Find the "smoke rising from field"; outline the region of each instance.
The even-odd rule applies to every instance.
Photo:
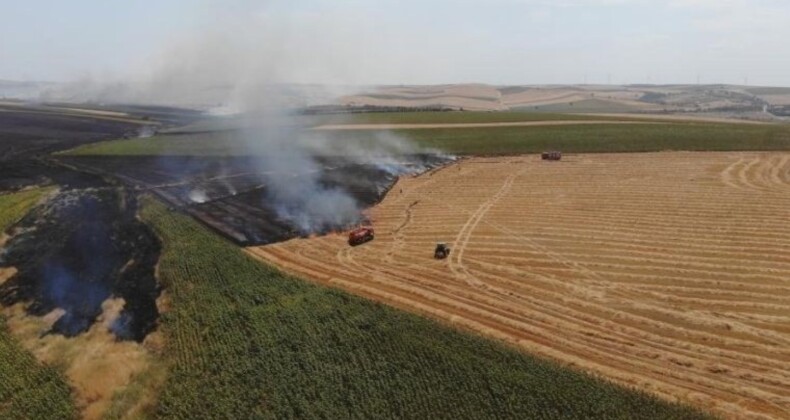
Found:
[[[269,7],[253,10],[246,9],[234,16],[223,15],[224,26],[211,25],[181,37],[155,56],[139,73],[123,82],[109,83],[89,78],[73,85],[73,91],[99,101],[210,105],[220,113],[235,111],[243,115],[243,124],[238,133],[250,156],[256,156],[258,168],[266,193],[266,200],[260,205],[273,209],[277,216],[302,234],[333,230],[355,224],[361,220],[361,210],[355,198],[341,185],[327,183],[324,177],[326,169],[323,156],[343,157],[345,164],[372,165],[391,176],[422,170],[416,165],[405,165],[401,156],[419,153],[419,149],[407,141],[392,134],[375,134],[363,143],[347,143],[301,126],[295,110],[333,96],[348,93],[342,86],[353,86],[372,58],[381,53],[371,50],[358,51],[359,42],[348,42],[372,31],[352,17],[327,13],[307,15],[281,12]],[[204,191],[195,189],[189,196],[194,203],[202,203],[212,200]],[[306,82],[311,80],[332,80],[331,86],[295,85],[291,82]]]
[[[242,129],[242,141],[246,142],[250,154],[257,157],[257,164],[266,186],[268,203],[261,203],[274,209],[278,217],[289,222],[295,229],[304,234],[332,230],[355,223],[359,219],[360,211],[354,199],[340,188],[323,185],[321,181],[323,167],[315,158],[314,150],[307,148],[308,138],[298,126],[291,125],[291,119],[287,110],[266,102],[264,107],[247,108],[255,123]]]
[[[326,183],[324,156],[344,157],[346,164],[372,165],[387,174],[395,176],[424,169],[412,163],[406,166],[402,157],[423,152],[408,141],[393,134],[373,134],[364,142],[339,142],[337,133],[331,136],[306,129],[295,111],[306,106],[327,103],[338,96],[351,93],[349,86],[360,86],[359,80],[370,80],[369,73],[381,70],[388,61],[387,52],[392,45],[374,45],[386,38],[369,20],[335,11],[329,6],[323,11],[301,12],[270,3],[263,6],[228,7],[212,18],[211,22],[167,42],[149,58],[142,60],[138,71],[121,78],[103,77],[84,77],[54,95],[66,100],[194,106],[215,110],[214,114],[237,113],[241,115],[240,142],[245,145],[248,155],[257,157],[258,169],[267,197],[260,205],[274,210],[277,216],[304,234],[346,227],[360,221],[361,209],[354,197],[342,185]],[[216,199],[197,187],[188,198],[195,204],[205,203]],[[399,66],[391,65],[388,71],[397,72]],[[324,85],[310,84],[312,80],[323,81]]]

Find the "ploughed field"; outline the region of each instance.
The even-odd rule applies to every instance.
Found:
[[[369,214],[377,233],[375,240],[357,247],[348,247],[347,236],[338,234],[248,248],[250,254],[308,278],[504,340],[533,353],[543,355],[668,398],[684,401],[729,417],[761,415],[782,419],[790,415],[790,154],[749,152],[667,152],[663,153],[571,155],[558,162],[541,162],[537,156],[474,158],[415,177],[401,179]],[[433,260],[433,247],[442,240],[453,249],[446,260]]]

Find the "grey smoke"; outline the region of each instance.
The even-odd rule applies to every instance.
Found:
[[[138,133],[138,137],[141,138],[148,138],[152,137],[156,135],[157,131],[156,127],[152,126],[144,126],[139,129]]]
[[[263,108],[247,108],[255,122],[242,130],[242,140],[246,142],[250,154],[257,157],[257,163],[266,188],[269,204],[264,202],[274,208],[278,217],[289,222],[303,234],[336,229],[355,223],[360,218],[360,211],[355,200],[346,192],[338,188],[322,185],[320,178],[324,167],[315,159],[320,151],[306,147],[308,139],[301,128],[293,124],[293,120],[287,111],[267,102]]]
[[[351,194],[340,187],[327,185],[322,180],[324,165],[318,158],[329,156],[342,156],[347,163],[373,165],[394,176],[419,171],[420,167],[406,166],[398,156],[418,153],[419,149],[406,140],[391,134],[377,134],[363,144],[340,141],[316,131],[305,130],[293,111],[320,98],[344,92],[342,86],[354,85],[359,53],[350,51],[336,37],[354,36],[349,29],[334,27],[334,17],[308,19],[310,26],[279,19],[264,10],[237,28],[233,40],[223,35],[221,41],[213,40],[206,42],[207,49],[196,48],[194,44],[182,50],[195,53],[187,62],[194,68],[210,67],[208,74],[222,75],[212,83],[216,86],[232,86],[229,97],[222,101],[219,109],[236,111],[244,114],[241,135],[250,155],[257,156],[258,171],[266,188],[267,202],[261,204],[274,209],[278,217],[304,234],[339,229],[359,222],[362,216],[361,209]],[[311,75],[322,80],[337,80],[334,86],[296,85],[285,83],[294,79],[303,79]],[[183,66],[165,65],[165,74],[176,73],[181,81],[193,79]],[[197,83],[206,87],[205,75]],[[225,71],[216,71],[219,64]],[[223,44],[228,48],[216,48]]]
[[[205,191],[201,189],[195,189],[191,191],[190,191],[188,195],[189,198],[192,202],[200,204],[201,203],[205,203],[208,199],[208,197]]]
[[[141,102],[167,104],[198,104],[214,110],[216,114],[242,113],[241,141],[246,145],[249,155],[258,157],[258,171],[266,188],[267,202],[260,205],[275,209],[276,215],[302,233],[320,232],[346,227],[361,220],[361,211],[355,199],[345,189],[322,182],[323,163],[317,159],[323,156],[343,156],[347,163],[373,165],[394,177],[424,169],[404,162],[399,156],[418,153],[419,149],[404,139],[392,134],[376,134],[363,144],[338,141],[317,131],[306,130],[293,111],[334,95],[349,93],[346,86],[353,86],[369,65],[371,57],[381,53],[376,48],[359,50],[357,42],[348,42],[364,36],[354,18],[330,13],[307,16],[281,15],[264,7],[242,16],[222,16],[227,24],[201,27],[199,32],[182,37],[157,54],[134,76],[110,82],[88,78],[75,83],[67,94],[79,99],[81,95],[102,102]],[[200,204],[208,199],[204,191],[196,189],[189,197]],[[332,85],[305,84],[310,80],[331,80]]]

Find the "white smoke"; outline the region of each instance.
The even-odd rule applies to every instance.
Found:
[[[360,49],[358,40],[376,32],[373,24],[365,20],[326,10],[322,13],[304,14],[283,11],[270,5],[232,15],[223,15],[197,32],[181,37],[157,55],[136,75],[121,82],[110,82],[87,79],[72,85],[73,96],[82,95],[101,102],[135,102],[167,104],[200,104],[218,114],[242,114],[241,139],[249,150],[249,155],[258,157],[257,165],[267,192],[267,202],[261,204],[274,209],[279,216],[304,234],[344,227],[360,220],[361,211],[355,199],[345,190],[322,183],[323,164],[316,159],[320,156],[343,156],[348,162],[372,165],[393,176],[419,171],[425,168],[406,164],[399,156],[420,152],[413,144],[392,134],[377,134],[361,145],[335,141],[317,131],[305,130],[294,117],[293,110],[334,94],[344,94],[381,59],[382,50],[374,47]],[[195,190],[189,196],[195,203],[208,200],[204,191]],[[323,85],[309,84],[311,80],[330,81]]]
[[[361,211],[355,199],[342,188],[327,185],[322,182],[324,163],[317,161],[318,157],[341,156],[349,163],[373,164],[394,176],[423,169],[405,166],[396,156],[418,153],[418,149],[406,140],[393,135],[378,134],[362,145],[330,138],[320,132],[304,130],[291,112],[296,107],[305,106],[303,92],[294,92],[294,88],[286,82],[307,77],[336,81],[335,87],[353,85],[356,71],[352,70],[358,61],[336,37],[350,36],[349,28],[332,27],[333,23],[319,16],[311,16],[306,27],[303,19],[284,24],[281,18],[264,10],[256,15],[251,26],[237,31],[245,35],[231,51],[246,51],[241,57],[229,63],[236,78],[232,98],[227,106],[239,110],[252,120],[243,130],[242,136],[252,155],[259,156],[258,163],[266,187],[268,203],[276,212],[278,217],[288,222],[302,233],[324,232],[359,222]],[[310,92],[329,92],[331,88],[311,86]],[[316,30],[331,27],[325,31]]]
[[[248,109],[256,118],[255,123],[243,129],[242,138],[247,144],[251,155],[255,156],[266,187],[268,204],[275,209],[278,217],[289,222],[303,234],[332,230],[355,223],[360,216],[360,210],[355,200],[341,189],[326,186],[321,184],[322,166],[306,146],[308,139],[301,128],[292,124],[287,112],[267,102],[264,107]]]
[[[206,192],[201,189],[193,189],[188,194],[189,198],[192,202],[200,204],[201,203],[205,203],[208,199]]]
[[[138,133],[138,137],[141,138],[148,138],[152,137],[156,135],[157,131],[156,127],[152,126],[144,126],[139,129]]]

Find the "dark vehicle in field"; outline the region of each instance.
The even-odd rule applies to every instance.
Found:
[[[372,240],[374,239],[374,232],[373,228],[367,227],[360,227],[350,232],[348,241],[350,246],[356,246]]]
[[[444,259],[448,257],[450,253],[450,250],[449,245],[448,247],[446,243],[437,243],[434,253],[434,258],[437,259]]]
[[[560,161],[562,157],[562,156],[561,152],[557,151],[545,151],[541,153],[541,159],[543,160],[556,161]]]

